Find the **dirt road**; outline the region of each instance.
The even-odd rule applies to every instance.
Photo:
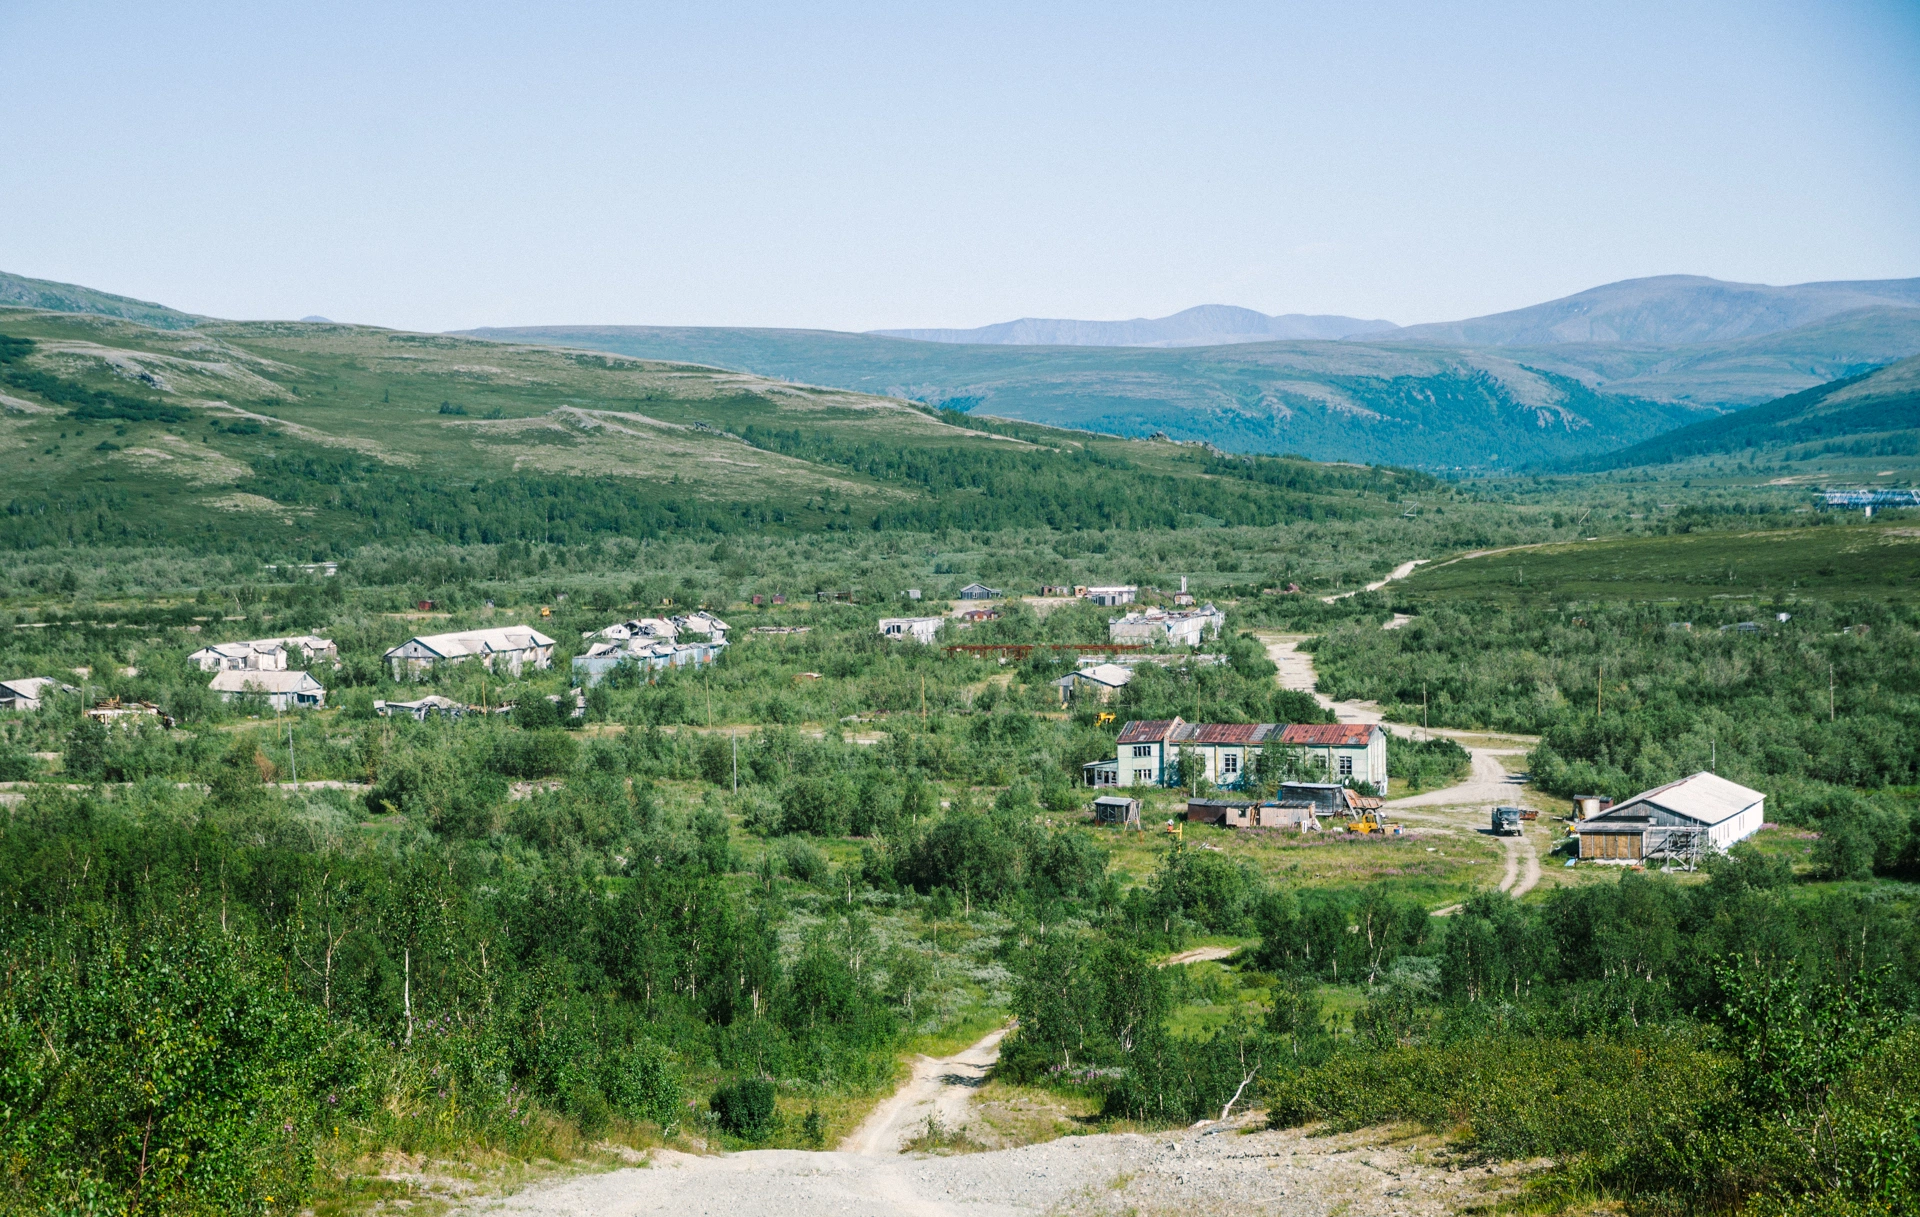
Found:
[[[999,1043],[1011,1028],[1000,1028],[957,1054],[944,1058],[917,1057],[910,1078],[890,1098],[883,1100],[840,1146],[841,1153],[866,1154],[899,1154],[902,1143],[926,1128],[929,1116],[937,1115],[940,1124],[954,1130],[967,1123],[967,1106],[972,1093],[984,1084],[999,1053]]]
[[[1484,744],[1485,734],[1436,728],[1429,733],[1414,724],[1387,724],[1377,704],[1365,702],[1336,702],[1317,690],[1317,676],[1310,655],[1298,649],[1305,635],[1265,635],[1269,655],[1279,669],[1275,679],[1285,688],[1309,692],[1342,723],[1378,723],[1404,737],[1445,736],[1464,741],[1472,762],[1468,777],[1456,785],[1388,801],[1386,808],[1420,819],[1484,833],[1489,825],[1491,807],[1521,802],[1525,778],[1509,772],[1500,758],[1524,755],[1533,741],[1525,736],[1500,737],[1499,745]],[[1503,838],[1506,849],[1506,872],[1498,888],[1518,898],[1537,886],[1541,873],[1537,845],[1523,832],[1520,836]],[[1448,915],[1459,909],[1457,904],[1438,911],[1438,915]]]

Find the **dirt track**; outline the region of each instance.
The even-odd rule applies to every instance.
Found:
[[[925,1128],[931,1115],[948,1129],[957,1129],[966,1122],[968,1101],[973,1091],[984,1084],[999,1052],[999,1043],[1010,1028],[996,1030],[961,1052],[946,1058],[917,1057],[910,1077],[893,1096],[881,1102],[839,1148],[843,1154],[898,1154],[903,1143]]]

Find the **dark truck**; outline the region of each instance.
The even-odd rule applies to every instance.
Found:
[[[1523,809],[1516,806],[1498,806],[1493,810],[1491,818],[1491,830],[1494,835],[1518,835],[1522,832],[1521,824]]]

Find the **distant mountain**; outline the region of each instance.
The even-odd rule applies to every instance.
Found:
[[[164,329],[189,329],[205,319],[157,304],[67,284],[41,280],[0,272],[0,306],[10,305],[59,312],[110,316]]]
[[[1616,282],[1527,308],[1461,321],[1414,325],[1380,335],[1378,340],[1477,346],[1539,346],[1566,343],[1624,343],[1678,345],[1731,341],[1790,330],[1840,314],[1873,307],[1920,308],[1920,279],[1809,283],[1790,286],[1732,283],[1699,276],[1671,275]]]
[[[1920,452],[1920,357],[1904,359],[1879,370],[1839,380],[1764,404],[1683,427],[1616,452],[1574,463],[1578,469],[1603,470],[1662,464],[1697,457],[1777,449],[1812,443],[1837,454],[1869,456]]]
[[[1104,321],[1028,318],[970,329],[897,329],[869,331],[872,335],[940,343],[1045,346],[1155,347],[1209,346],[1280,340],[1331,340],[1384,333],[1398,328],[1391,322],[1338,316],[1292,314],[1273,316],[1229,305],[1201,305],[1163,318]]]
[[[1488,469],[1540,464],[1611,450],[1718,411],[1594,391],[1571,376],[1535,371],[1500,352],[1349,342],[1299,341],[1173,349],[946,344],[824,331],[555,326],[473,330],[465,336],[588,348],[637,357],[752,370],[759,374],[922,401],[962,411],[1114,434],[1207,441],[1223,449],[1435,468]]]

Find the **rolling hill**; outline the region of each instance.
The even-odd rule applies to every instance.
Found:
[[[0,306],[13,306],[57,312],[90,314],[120,318],[163,329],[187,329],[209,319],[186,313],[162,305],[68,284],[36,279],[0,272]]]
[[[1521,309],[1460,321],[1408,326],[1380,336],[1380,340],[1475,346],[1544,346],[1562,343],[1629,343],[1667,346],[1725,342],[1795,329],[1843,313],[1872,308],[1920,308],[1920,279],[1812,283],[1786,286],[1726,282],[1700,276],[1670,275],[1621,281]]]
[[[1133,437],[1159,434],[1233,451],[1471,471],[1535,467],[1600,456],[1717,415],[1865,371],[1920,352],[1920,308],[1903,305],[1920,281],[1757,287],[1684,277],[1616,284],[1543,306],[1529,321],[1456,323],[1491,345],[1449,345],[1390,330],[1361,339],[1264,341],[1207,346],[1027,346],[998,342],[941,342],[816,330],[595,326],[516,327],[470,331],[458,338],[564,346],[635,358],[719,369],[1011,420]],[[40,308],[138,321],[162,331],[231,335],[236,325],[86,288],[0,276],[0,291]],[[1256,323],[1264,314],[1211,306],[1144,325],[1131,340],[1168,342]],[[1626,338],[1737,331],[1743,336],[1682,345]],[[1595,324],[1580,333],[1610,340],[1571,342],[1565,318],[1581,307]],[[1509,339],[1542,338],[1542,345],[1500,345]],[[1791,329],[1768,328],[1804,317],[1816,318]]]
[[[895,399],[792,384],[689,364],[329,323],[201,321],[189,329],[162,329],[110,317],[0,307],[0,459],[9,473],[0,546],[167,543],[327,556],[367,542],[406,540],[580,542],[598,537],[880,530],[1176,527],[1195,520],[1250,524],[1387,514],[1400,493],[1433,485],[1423,474],[1220,457],[1200,447],[1096,437],[1031,426],[974,423]]]
[[[1030,318],[969,329],[890,329],[869,331],[877,336],[962,344],[1172,347],[1201,346],[1297,339],[1331,340],[1396,330],[1392,322],[1338,316],[1291,314],[1275,316],[1228,305],[1201,305],[1163,318],[1101,321]]]
[[[1599,470],[1662,464],[1708,456],[1816,447],[1823,453],[1861,456],[1920,454],[1920,358],[1916,356],[1863,375],[1852,376],[1729,415],[1693,424],[1604,456],[1577,462],[1575,468]]]

